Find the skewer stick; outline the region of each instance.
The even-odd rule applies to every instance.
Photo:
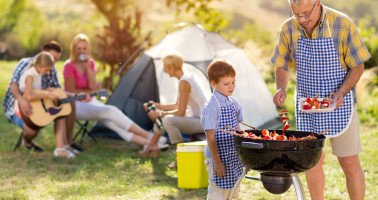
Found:
[[[329,96],[328,99],[331,99],[333,95],[334,92],[332,91]]]
[[[242,137],[242,135],[240,134],[236,134],[238,133],[228,131],[223,129],[218,129],[219,131],[230,134],[231,135]]]
[[[250,128],[255,129],[256,129],[256,128],[243,122],[241,122],[241,124]]]
[[[226,126],[226,128],[233,130],[237,132],[241,130],[239,130],[238,129],[228,126]]]
[[[321,132],[317,134],[319,135],[323,135],[328,132],[330,131],[328,130],[323,130],[325,131],[321,131]]]
[[[282,115],[284,115],[288,113],[289,112],[285,109],[284,109],[279,113],[277,114]]]

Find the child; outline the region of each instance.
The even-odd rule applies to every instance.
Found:
[[[55,93],[53,88],[49,88],[49,89],[42,92],[35,92],[42,89],[42,76],[50,72],[51,68],[54,64],[54,60],[51,54],[47,52],[40,52],[36,57],[34,61],[23,73],[20,78],[19,85],[20,90],[28,101],[36,100],[37,99],[48,98],[52,100],[56,100],[60,97]],[[66,120],[64,117],[60,117],[55,120],[56,147],[54,154],[55,157],[72,158],[76,156],[70,151],[67,145],[66,141],[64,140],[66,132],[65,126]],[[26,126],[23,128],[35,130],[37,133],[41,127],[36,126],[31,123],[29,119],[24,119]],[[31,141],[31,138],[28,138],[28,136],[24,135],[24,141],[27,143]]]
[[[208,172],[209,182],[207,200],[229,199],[236,198],[238,193],[239,188],[236,189],[233,197],[229,197],[234,185],[242,174],[243,170],[243,166],[238,157],[236,147],[232,136],[218,130],[225,129],[229,126],[238,130],[239,126],[238,123],[242,122],[242,112],[240,104],[231,96],[233,94],[235,87],[235,80],[236,72],[230,63],[224,60],[215,60],[208,66],[208,75],[209,81],[214,91],[209,101],[203,107],[201,119],[202,126],[205,131],[208,145],[205,150],[206,166]]]

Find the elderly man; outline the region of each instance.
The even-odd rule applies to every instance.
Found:
[[[364,62],[369,59],[370,55],[363,43],[353,21],[344,14],[340,12],[325,6],[318,0],[288,0],[293,15],[282,25],[279,38],[271,60],[275,67],[276,83],[277,90],[272,99],[277,106],[283,106],[286,96],[286,88],[289,78],[289,68],[296,68],[296,121],[297,129],[302,131],[319,132],[328,129],[327,136],[330,140],[333,154],[337,157],[346,178],[347,188],[351,199],[363,199],[365,192],[365,179],[359,159],[359,154],[362,150],[359,132],[359,122],[356,105],[355,86],[364,70]],[[325,179],[322,167],[325,155],[324,150],[320,160],[316,166],[306,172],[306,178],[312,199],[324,199],[324,185]],[[331,112],[323,113],[305,113],[300,111],[299,100],[305,97],[314,97],[327,98],[333,92],[332,100],[336,105],[336,109]]]

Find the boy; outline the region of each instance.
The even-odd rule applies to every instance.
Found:
[[[235,80],[236,72],[230,63],[224,60],[215,60],[208,66],[208,75],[209,81],[214,91],[209,101],[204,106],[202,111],[201,122],[202,126],[205,131],[208,145],[205,150],[205,162],[209,177],[209,182],[207,199],[210,200],[229,199],[236,198],[238,193],[239,188],[237,188],[233,196],[234,197],[229,197],[234,185],[242,174],[243,170],[243,166],[238,157],[236,147],[233,140],[233,136],[220,131],[222,129],[227,129],[228,126],[237,129],[239,128],[239,123],[243,121],[242,114],[242,110],[240,105],[231,95],[233,94],[235,87]]]

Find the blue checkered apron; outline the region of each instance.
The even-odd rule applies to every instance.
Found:
[[[216,185],[224,189],[228,189],[233,188],[238,179],[242,174],[243,170],[243,166],[237,154],[236,146],[233,139],[232,135],[219,131],[219,129],[224,129],[230,131],[234,131],[226,128],[228,126],[237,129],[238,125],[235,106],[233,104],[226,107],[220,107],[220,122],[218,129],[215,134],[215,138],[217,145],[220,158],[225,167],[226,171],[226,175],[221,178],[214,175],[213,179]],[[216,99],[219,106],[220,106],[218,100]],[[214,162],[213,167],[214,169]]]
[[[311,97],[315,97],[318,92],[318,98],[325,98],[329,96],[331,92],[335,92],[340,87],[347,75],[348,71],[343,69],[339,61],[339,57],[333,42],[332,36],[329,27],[328,21],[327,20],[328,30],[330,38],[309,39],[299,36],[298,46],[296,54],[297,70],[296,74],[297,78],[296,97],[296,122],[297,130],[313,132],[318,133],[324,130],[330,130],[326,135],[328,137],[336,137],[342,134],[350,124],[353,109],[352,92],[349,92],[344,98],[344,104],[331,112],[317,113],[304,113],[298,110],[300,98]]]

